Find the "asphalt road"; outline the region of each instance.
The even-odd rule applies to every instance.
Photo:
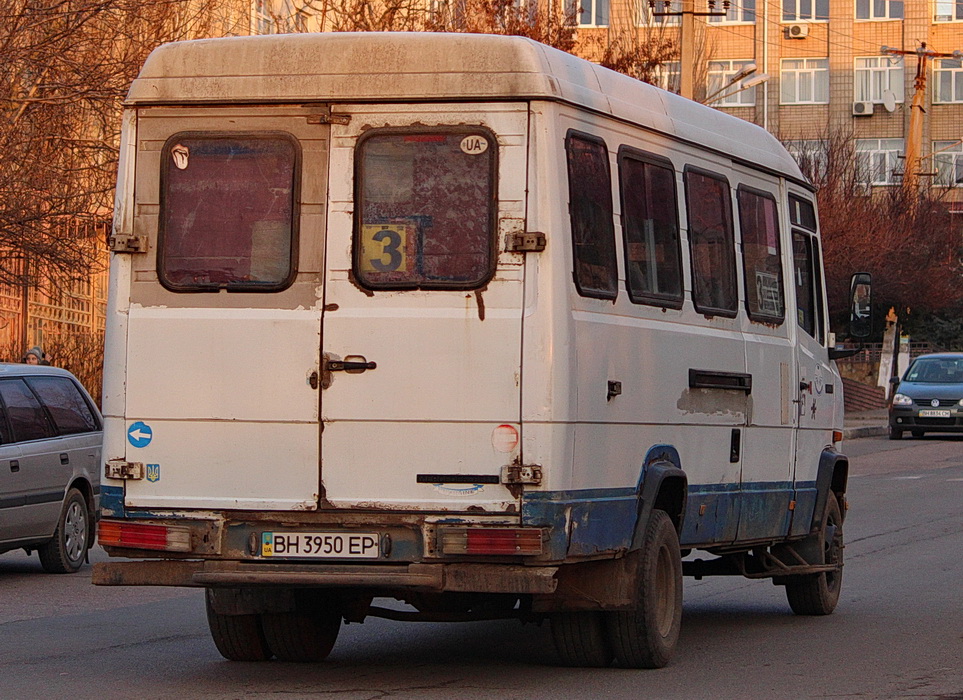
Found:
[[[677,657],[669,667],[658,671],[562,668],[557,665],[548,628],[508,621],[455,624],[401,623],[375,619],[345,627],[329,661],[315,665],[230,663],[220,657],[209,639],[200,592],[176,589],[94,587],[89,585],[90,567],[73,576],[43,575],[37,559],[18,552],[0,556],[0,699],[27,698],[309,698],[553,698],[678,698],[683,699],[918,698],[963,700],[963,450],[963,440],[929,438],[891,442],[877,437],[851,441],[845,447],[852,458],[843,596],[834,615],[820,619],[793,616],[781,589],[767,582],[730,578],[686,580],[683,631]],[[106,559],[99,549],[93,559]]]

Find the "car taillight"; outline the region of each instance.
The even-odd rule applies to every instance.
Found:
[[[103,546],[112,546],[144,549],[187,552],[191,550],[190,529],[185,527],[158,525],[151,525],[108,520],[102,520],[98,526],[98,542]]]
[[[451,554],[516,555],[536,555],[542,553],[542,529],[536,528],[446,528],[440,531],[440,546],[442,553]]]

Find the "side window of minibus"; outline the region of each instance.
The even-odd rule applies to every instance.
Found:
[[[566,137],[566,148],[569,183],[569,201],[574,257],[574,278],[579,295],[603,299],[614,299],[617,295],[617,274],[611,180],[607,147],[602,139],[570,130]]]
[[[692,297],[696,310],[707,315],[736,317],[738,300],[730,190],[727,180],[723,176],[693,168],[687,167],[684,174],[686,194],[688,228],[692,273]]]
[[[793,226],[792,234],[793,248],[793,272],[795,280],[797,317],[798,326],[823,345],[825,336],[823,321],[824,304],[822,287],[821,260],[818,242],[815,236],[816,224],[815,210],[812,203],[795,197],[790,197],[790,221]]]
[[[746,187],[740,185],[737,195],[742,246],[743,264],[745,279],[745,301],[748,314],[751,320],[766,323],[782,324],[785,316],[785,306],[777,206],[775,198],[771,194]]]
[[[619,176],[622,207],[622,224],[626,269],[626,286],[632,302],[680,309],[683,298],[682,270],[680,244],[679,220],[674,170],[670,161],[623,147],[619,155]]]

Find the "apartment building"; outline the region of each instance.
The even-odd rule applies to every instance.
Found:
[[[732,114],[765,127],[792,147],[816,151],[829,135],[851,135],[861,166],[860,176],[869,187],[899,184],[922,43],[939,56],[929,56],[926,62],[920,182],[947,189],[946,198],[952,210],[963,213],[963,56],[963,29],[963,0],[733,0],[729,3],[695,0],[695,97]],[[587,47],[629,36],[640,41],[680,41],[682,0],[581,0],[577,16],[580,44]],[[678,91],[680,70],[677,61],[661,67],[663,86]],[[751,64],[757,69],[744,80],[733,80]]]

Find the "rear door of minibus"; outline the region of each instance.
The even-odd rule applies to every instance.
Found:
[[[137,111],[134,232],[146,242],[132,257],[130,279],[119,282],[120,291],[128,282],[126,406],[126,461],[144,464],[144,479],[126,481],[127,507],[268,510],[315,510],[319,499],[319,391],[323,237],[329,136],[325,105],[198,105],[141,107]]]
[[[332,125],[322,356],[322,481],[324,505],[334,507],[453,513],[518,513],[517,500],[502,482],[502,469],[519,459],[521,330],[525,259],[522,253],[505,251],[506,235],[524,230],[527,159],[527,104],[344,105],[332,107],[342,123]]]

